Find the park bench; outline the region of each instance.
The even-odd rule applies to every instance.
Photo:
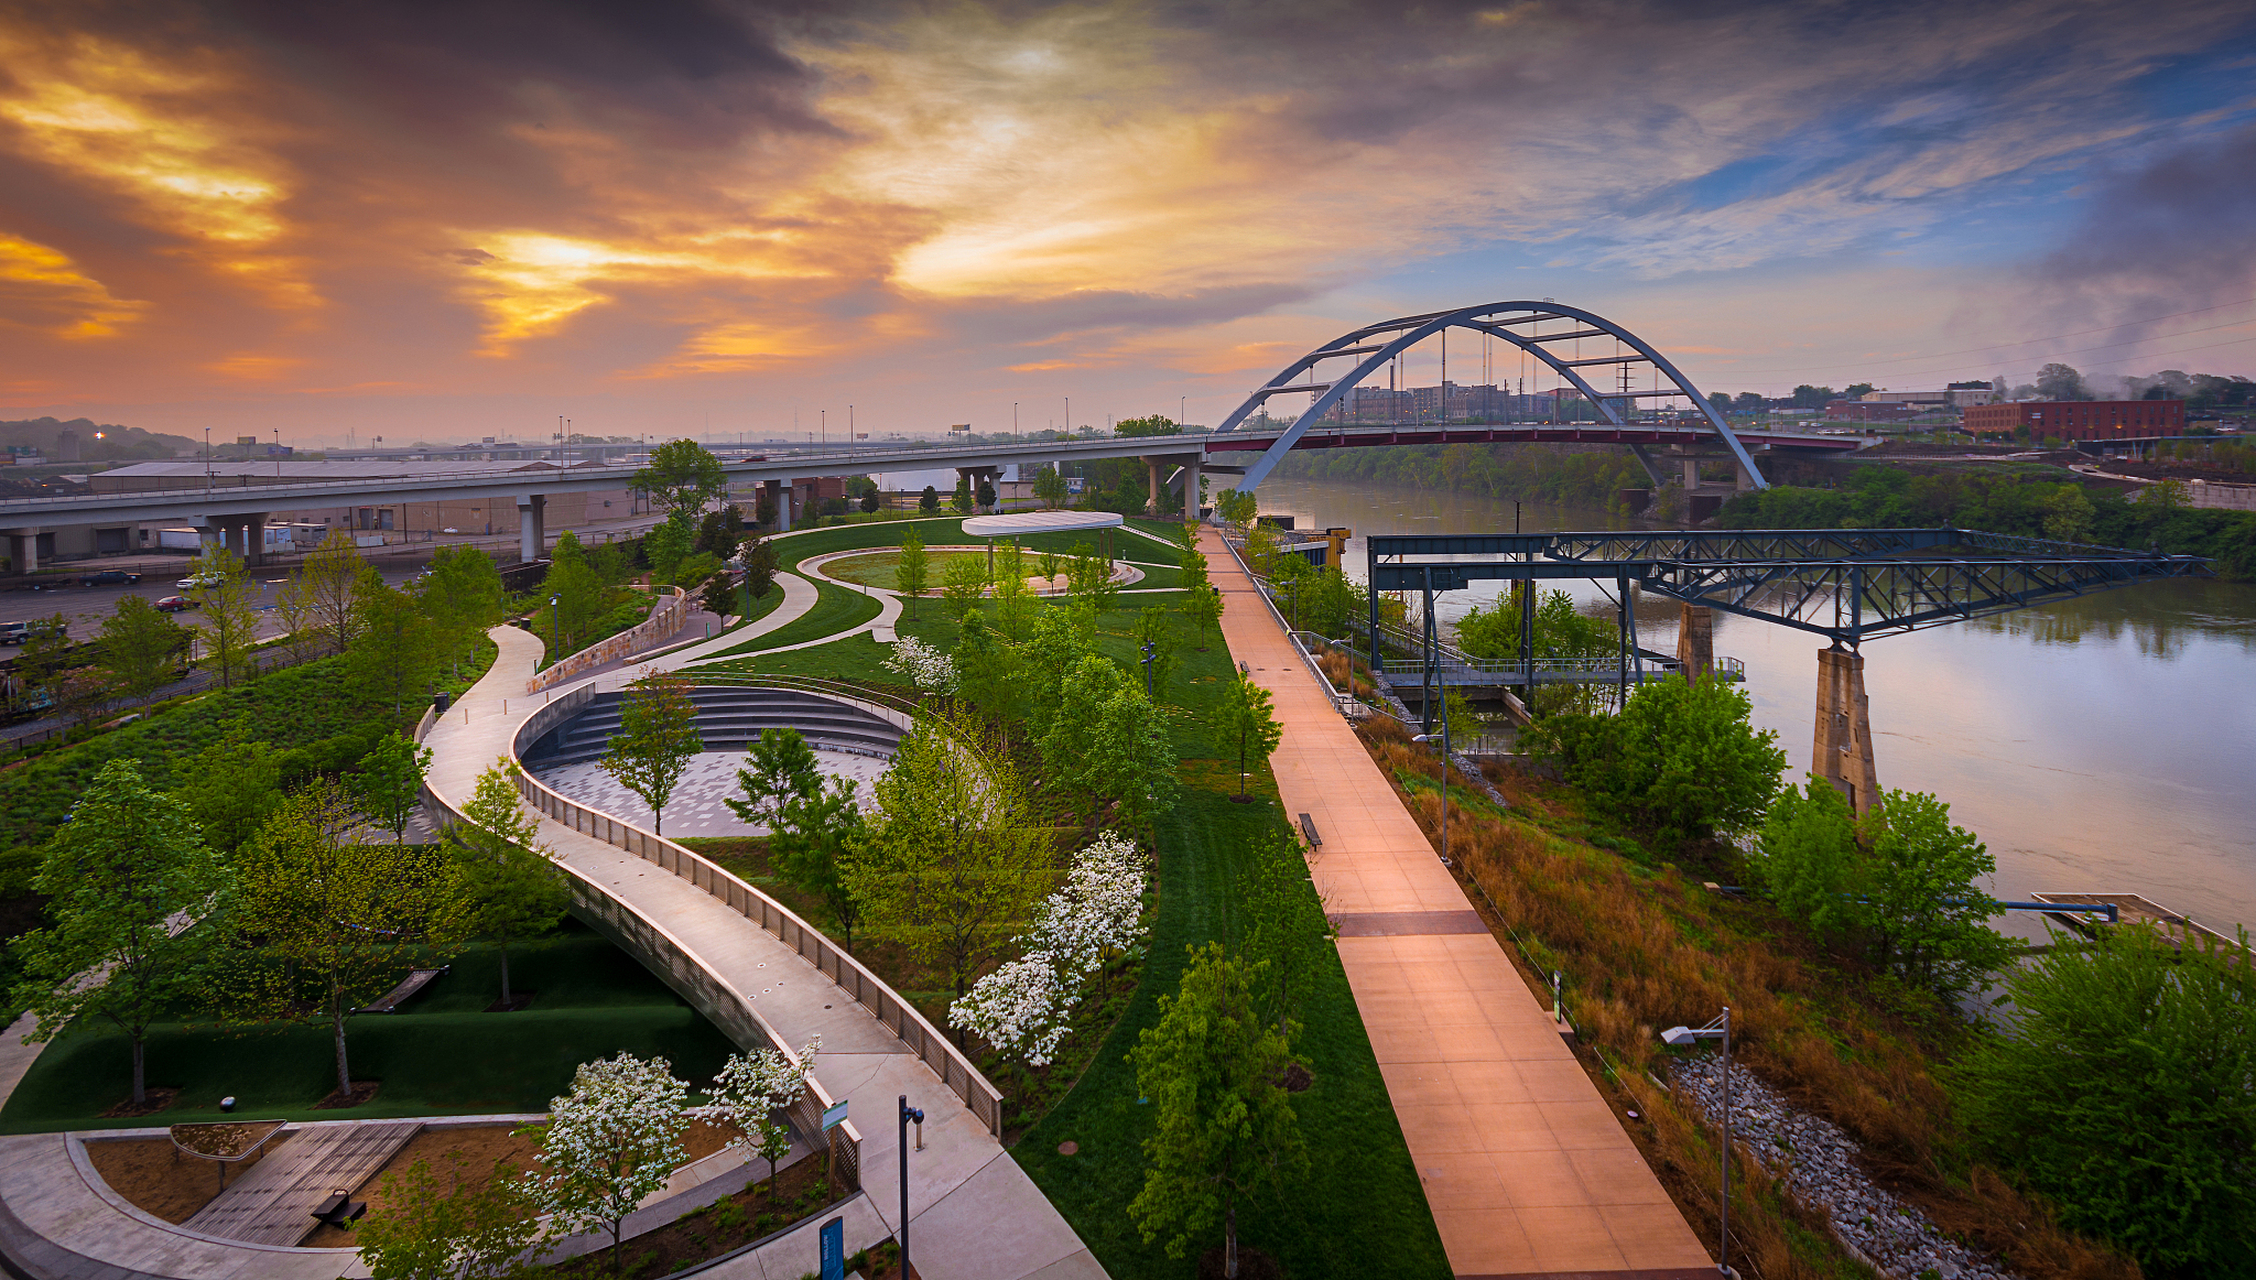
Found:
[[[335,1191],[312,1210],[312,1216],[327,1226],[343,1227],[363,1217],[368,1207],[365,1201],[351,1201],[349,1192]]]
[[[400,1006],[417,994],[438,977],[448,972],[450,965],[433,968],[413,970],[397,985],[378,999],[353,1011],[359,1013],[393,1014],[399,1012]]]
[[[1309,845],[1313,849],[1321,847],[1322,842],[1311,814],[1303,812],[1298,815],[1299,824]]]

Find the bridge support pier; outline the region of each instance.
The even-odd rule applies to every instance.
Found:
[[[1861,816],[1870,810],[1879,795],[1869,720],[1869,706],[1862,676],[1864,661],[1860,653],[1834,648],[1820,650],[1812,772],[1832,783],[1848,799],[1853,810]]]
[[[1708,607],[1684,604],[1681,608],[1677,656],[1687,681],[1695,682],[1714,668],[1713,641],[1713,613]]]
[[[35,572],[38,566],[38,544],[41,531],[35,527],[8,530],[7,534],[9,555],[12,572],[18,576]]]
[[[244,563],[246,567],[260,567],[264,562],[266,513],[255,513],[244,516]]]
[[[529,563],[542,559],[545,551],[545,495],[536,493],[517,496],[516,503],[519,514],[520,562]]]

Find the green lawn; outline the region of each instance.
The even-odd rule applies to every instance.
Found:
[[[1187,948],[1234,935],[1230,901],[1239,865],[1258,833],[1281,822],[1273,780],[1264,768],[1253,781],[1256,804],[1231,804],[1236,762],[1219,760],[1200,719],[1233,669],[1227,649],[1211,630],[1204,638],[1177,612],[1180,595],[1128,596],[1098,620],[1098,649],[1141,678],[1133,624],[1149,604],[1170,608],[1179,666],[1160,700],[1168,706],[1186,783],[1182,804],[1157,829],[1157,899],[1153,937],[1137,989],[1079,1081],[1015,1146],[1014,1154],[1115,1277],[1166,1280],[1196,1275],[1196,1256],[1173,1261],[1142,1241],[1124,1210],[1142,1184],[1149,1109],[1140,1105],[1125,1055],[1141,1031],[1157,1022],[1159,995],[1173,993]],[[1309,994],[1297,1053],[1316,1081],[1295,1103],[1312,1164],[1279,1195],[1263,1196],[1240,1208],[1241,1239],[1279,1258],[1290,1276],[1447,1276],[1448,1264],[1343,973],[1334,961]],[[762,671],[899,684],[900,678],[879,665],[890,649],[862,636],[743,663]],[[946,650],[960,630],[953,611],[929,599],[897,628]],[[1157,545],[1130,540],[1136,556],[1165,554]],[[832,533],[898,533],[900,526],[883,527]],[[1067,1139],[1080,1144],[1074,1157],[1056,1154]],[[1174,534],[1168,522],[1140,522]]]
[[[861,625],[876,617],[882,609],[881,598],[816,578],[809,578],[818,589],[818,601],[806,614],[779,628],[727,650],[727,654],[749,654],[813,640]]]
[[[878,551],[868,555],[830,562],[822,567],[822,572],[831,577],[887,590],[898,590],[897,573],[900,556],[898,552]],[[969,557],[985,563],[987,554],[983,552],[931,552],[927,557],[926,592],[937,592],[945,565],[951,559]]]
[[[485,947],[452,958],[452,969],[398,1015],[358,1015],[347,1023],[353,1077],[383,1082],[373,1104],[350,1110],[316,1111],[312,1105],[335,1087],[332,1051],[327,1023],[243,1028],[177,1023],[160,1025],[149,1040],[148,1083],[185,1091],[173,1108],[142,1118],[103,1119],[100,1114],[130,1094],[130,1057],[126,1039],[92,1022],[67,1030],[41,1054],[0,1115],[0,1133],[161,1125],[217,1118],[220,1097],[238,1097],[236,1118],[343,1119],[396,1116],[539,1112],[568,1087],[577,1064],[621,1051],[667,1057],[676,1074],[695,1083],[709,1078],[733,1048],[723,1035],[630,957],[573,920],[548,941],[511,949],[512,987],[538,993],[531,1008],[507,1015],[482,1012],[499,994],[498,954]]]

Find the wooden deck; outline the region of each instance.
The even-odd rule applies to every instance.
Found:
[[[2227,949],[2238,950],[2242,946],[2237,938],[2151,901],[2136,893],[2110,892],[2075,893],[2048,892],[2030,894],[2031,901],[2050,903],[2109,904],[2116,906],[2119,923],[2153,925],[2165,939],[2178,946],[2197,936]],[[2047,916],[2086,936],[2094,936],[2107,922],[2100,913],[2080,911],[2045,912]]]
[[[313,1210],[337,1191],[355,1191],[423,1129],[421,1121],[358,1122],[311,1125],[298,1130],[182,1225],[185,1229],[214,1237],[273,1246],[295,1246],[319,1225]]]

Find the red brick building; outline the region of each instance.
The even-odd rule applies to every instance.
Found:
[[[2023,401],[1967,407],[1963,412],[1963,430],[1977,434],[2013,434],[2025,426],[2032,438],[2057,437],[2067,440],[2083,440],[2182,435],[2186,426],[2184,400],[2138,400],[2081,402]]]

